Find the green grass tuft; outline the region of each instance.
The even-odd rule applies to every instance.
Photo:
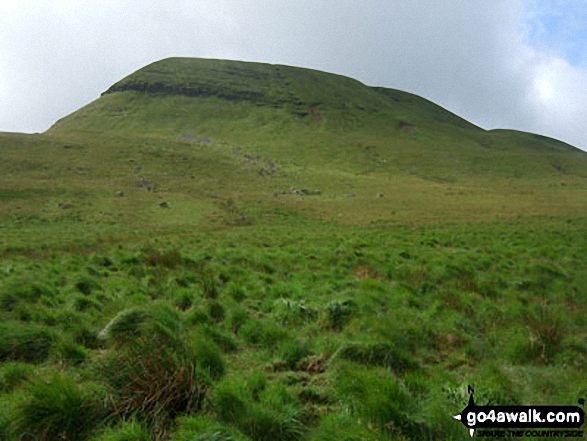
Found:
[[[199,410],[209,387],[209,381],[205,371],[198,369],[195,355],[186,347],[169,347],[167,340],[156,334],[149,336],[141,336],[126,345],[104,355],[95,365],[97,378],[107,383],[110,387],[111,414],[120,418],[135,417],[148,424],[160,437],[165,434],[172,419],[180,414]]]
[[[372,366],[382,366],[390,368],[397,373],[401,373],[419,368],[419,363],[409,355],[399,350],[392,345],[387,343],[376,343],[372,344],[358,343],[346,343],[336,352],[335,357]]]
[[[22,362],[8,362],[3,364],[0,370],[0,393],[11,393],[13,390],[31,380],[34,376],[34,369],[30,364]]]
[[[9,361],[21,361],[35,363],[39,363],[45,361],[48,357],[57,339],[55,332],[47,327],[34,324],[27,324],[19,322],[5,322],[0,324],[0,360]]]
[[[245,434],[256,440],[267,441],[273,440],[278,441],[293,441],[301,439],[306,430],[303,423],[304,413],[302,408],[297,399],[284,389],[279,387],[263,390],[258,401],[254,401],[246,389],[239,386],[230,381],[224,381],[217,386],[214,392],[214,402],[215,408],[221,420],[236,427]]]
[[[104,402],[99,389],[81,386],[72,378],[62,375],[56,375],[48,380],[40,379],[31,384],[23,400],[16,407],[15,415],[11,423],[11,430],[18,439],[33,439],[41,441],[51,441],[59,439],[72,440],[85,440],[93,430],[101,424],[105,414]]]
[[[214,420],[208,417],[200,416],[181,417],[178,422],[178,429],[171,438],[171,441],[246,441],[251,439],[231,427]]]

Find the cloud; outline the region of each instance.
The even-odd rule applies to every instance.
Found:
[[[313,0],[279,1],[271,0],[180,0],[176,1],[102,0],[73,1],[10,0],[0,14],[0,130],[43,131],[57,119],[98,97],[99,93],[124,76],[153,61],[175,55],[259,61],[310,67],[351,76],[371,85],[387,86],[414,92],[435,102],[485,128],[508,127],[554,136],[587,149],[587,129],[579,121],[581,113],[587,106],[587,71],[565,59],[564,53],[545,49],[541,44],[532,45],[528,37],[533,18],[546,16],[528,8],[535,5],[523,0],[480,0],[476,2],[414,0],[410,1],[386,0]]]
[[[540,60],[534,65],[532,79],[533,93],[530,97],[530,106],[538,116],[535,126],[540,128],[540,133],[564,140],[574,145],[587,149],[587,131],[585,125],[585,110],[587,106],[587,76],[586,72],[573,66],[566,60],[556,57],[548,57]]]
[[[583,0],[526,0],[526,10],[523,24],[524,38],[529,45],[542,51],[550,53],[554,56],[564,59],[572,65],[587,67],[587,3]]]
[[[96,98],[113,83],[133,71],[158,59],[174,55],[211,56],[221,51],[215,50],[224,43],[222,37],[211,38],[212,28],[219,30],[217,20],[208,20],[207,9],[193,10],[194,16],[182,16],[179,10],[169,8],[167,2],[158,1],[146,3],[136,0],[118,2],[113,0],[89,0],[84,2],[31,0],[27,2],[21,0],[18,8],[11,7],[10,12],[0,16],[0,72],[10,93],[0,104],[0,130],[44,131],[57,119],[73,111]]]

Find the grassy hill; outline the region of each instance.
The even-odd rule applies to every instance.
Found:
[[[219,60],[171,58],[154,63],[113,84],[99,99],[60,120],[43,135],[0,134],[0,439],[143,440],[155,439],[290,440],[470,439],[464,427],[450,418],[466,406],[468,383],[475,386],[477,404],[574,404],[587,394],[586,372],[587,254],[587,154],[557,140],[509,130],[484,130],[420,97],[397,90],[369,86],[339,75],[286,66]]]
[[[150,223],[198,224],[208,220],[219,201],[231,198],[251,218],[261,220],[275,209],[351,224],[368,224],[374,221],[425,222],[473,220],[552,215],[576,215],[586,210],[583,191],[587,174],[587,154],[556,140],[510,131],[485,131],[417,96],[390,89],[368,87],[355,80],[331,74],[292,67],[227,61],[173,58],[149,65],[112,86],[100,99],[60,120],[43,136],[2,135],[2,175],[14,178],[9,187],[29,188],[34,181],[44,189],[48,182],[54,197],[42,196],[34,206],[26,204],[16,207],[17,195],[0,199],[0,212],[31,214],[51,218],[57,203],[72,203],[79,218],[92,221],[113,215],[117,223],[140,226],[147,218]],[[156,182],[157,192],[147,192],[136,183],[144,181]],[[168,211],[155,208],[163,199],[175,208]],[[311,195],[294,194],[293,189],[309,191]],[[196,212],[203,215],[185,217],[185,212]],[[115,195],[121,190],[128,196],[121,199]]]

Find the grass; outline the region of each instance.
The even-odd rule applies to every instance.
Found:
[[[30,385],[30,392],[23,401],[17,404],[16,416],[12,423],[14,433],[20,437],[37,439],[41,441],[46,441],[58,439],[75,440],[87,439],[89,433],[100,425],[105,414],[99,395],[96,391],[83,388],[71,377],[56,375],[47,381],[39,380]]]
[[[110,388],[109,421],[157,412],[162,421],[143,420],[153,435],[175,437],[176,418],[185,413],[211,422],[211,433],[235,433],[261,440],[291,423],[292,438],[319,439],[333,433],[336,420],[353,436],[379,439],[421,436],[421,429],[438,437],[453,436],[453,429],[436,413],[462,409],[459,403],[444,399],[443,388],[468,383],[478,388],[479,399],[511,403],[507,390],[514,392],[516,402],[568,403],[584,385],[584,289],[583,264],[585,227],[577,221],[568,223],[553,219],[536,222],[394,227],[355,227],[308,222],[304,230],[273,226],[223,229],[203,236],[186,236],[180,248],[172,235],[146,244],[104,245],[93,253],[59,253],[47,258],[16,255],[3,259],[2,286],[14,286],[14,281],[34,271],[54,293],[49,306],[41,307],[36,296],[21,298],[16,306],[1,313],[24,329],[44,329],[54,335],[43,369],[88,372],[99,366],[95,380]],[[395,384],[413,407],[425,402],[424,414],[390,416],[378,407],[378,395],[362,395],[387,387],[376,382],[393,371]],[[232,419],[214,404],[219,386],[212,378],[220,378],[242,399],[245,409]],[[21,387],[28,376],[26,368],[10,368],[6,361],[4,395],[30,393]],[[178,395],[172,391],[190,391],[176,373],[192,359],[198,393]],[[274,404],[264,391],[282,387],[305,404]],[[149,264],[154,249],[163,250],[178,249],[177,265]],[[346,368],[353,379],[359,371],[366,375],[360,390],[350,393],[341,376]],[[84,273],[92,276],[101,288],[82,295],[75,286]],[[101,302],[101,308],[76,309],[77,296]],[[210,300],[201,280],[211,276],[216,280],[216,296]],[[191,306],[177,308],[177,293],[191,293]],[[157,399],[155,408],[143,402],[146,384]],[[329,316],[347,304],[351,313],[333,321]],[[192,358],[183,357],[185,345],[194,346]],[[388,418],[398,419],[399,429],[389,430]],[[213,310],[220,306],[225,313],[221,321]],[[502,281],[487,288],[485,281]],[[194,406],[185,404],[191,399],[200,403]]]
[[[253,439],[268,441],[273,440],[293,441],[301,439],[305,431],[302,419],[303,411],[297,399],[283,387],[277,387],[265,389],[258,395],[249,396],[246,389],[227,381],[219,384],[215,391],[214,401],[215,409],[220,419],[226,423],[234,426]]]
[[[105,429],[101,434],[91,438],[92,441],[151,441],[152,437],[150,431],[140,424],[133,420],[121,423],[119,426]]]
[[[238,430],[207,417],[192,416],[183,418],[179,420],[178,429],[171,439],[174,441],[245,441],[250,439],[238,431]]]
[[[468,399],[466,386],[473,385],[479,404],[574,404],[586,394],[587,282],[586,154],[555,140],[512,131],[484,131],[421,98],[395,90],[368,87],[353,80],[314,71],[259,64],[173,59],[155,64],[124,79],[99,100],[63,119],[43,135],[0,134],[0,438],[11,441],[27,439],[150,440],[343,440],[468,439],[468,433],[449,416],[461,411]]]
[[[135,417],[148,424],[160,438],[166,434],[169,420],[182,413],[199,410],[209,387],[209,377],[217,379],[224,373],[224,362],[214,345],[203,341],[196,344],[195,349],[185,341],[177,322],[178,317],[172,309],[157,305],[149,310],[130,309],[118,315],[105,327],[104,334],[114,348],[98,359],[94,367],[97,378],[107,383],[111,390],[111,413],[120,418]]]
[[[5,361],[21,361],[33,363],[45,361],[50,354],[52,348],[55,340],[54,334],[50,328],[36,324],[26,324],[19,320],[14,322],[5,322],[0,327],[0,360]]]

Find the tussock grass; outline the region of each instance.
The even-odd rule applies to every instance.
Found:
[[[28,324],[14,321],[16,322],[5,322],[0,324],[0,360],[21,361],[35,363],[39,363],[45,361],[49,356],[54,345],[57,340],[56,334],[49,327],[32,324]]]
[[[37,380],[30,385],[28,393],[23,400],[17,404],[14,417],[11,422],[10,431],[18,439],[27,439],[31,437],[40,441],[47,441],[59,439],[74,440],[82,440],[87,439],[92,430],[100,426],[105,416],[104,395],[102,390],[87,385],[81,386],[71,377],[57,374],[48,380],[41,379]]]
[[[333,436],[370,439],[457,438],[462,434],[444,417],[462,409],[462,385],[474,384],[480,403],[524,403],[537,399],[532,387],[542,390],[542,399],[565,404],[574,393],[570,388],[582,369],[581,242],[583,227],[566,225],[566,235],[558,233],[560,226],[554,219],[550,230],[541,226],[541,236],[552,248],[567,249],[564,270],[535,293],[517,280],[539,280],[561,265],[560,253],[544,253],[545,247],[536,245],[533,229],[523,230],[517,225],[437,226],[433,231],[404,227],[393,231],[376,227],[359,231],[346,227],[327,226],[332,238],[325,239],[313,223],[302,233],[269,228],[251,239],[246,232],[220,233],[208,249],[201,249],[202,237],[187,241],[181,252],[183,262],[207,261],[218,286],[216,298],[205,298],[200,284],[201,268],[196,263],[172,268],[144,266],[142,246],[99,253],[119,268],[108,275],[92,275],[102,287],[86,295],[67,288],[95,261],[94,255],[62,257],[54,262],[46,261],[44,271],[72,268],[76,275],[58,283],[50,307],[23,301],[7,314],[14,329],[40,329],[53,336],[45,357],[73,378],[88,374],[107,391],[105,417],[87,436],[101,436],[104,423],[114,430],[126,419],[135,417],[155,439],[183,433],[173,424],[178,417],[202,419],[202,428],[184,431],[191,436],[222,436],[258,439],[296,439]],[[24,402],[32,396],[27,384],[29,362],[19,362],[0,397],[17,394]],[[176,303],[178,294],[192,292],[193,305],[184,312]],[[77,298],[100,300],[101,308],[75,309]],[[39,264],[36,258],[11,259],[23,269]],[[491,296],[482,288],[481,280],[504,279],[495,285]],[[0,272],[0,286],[10,285],[19,275]],[[3,417],[8,428],[17,415],[10,408]],[[247,293],[240,301],[230,294],[235,286]],[[161,249],[177,249],[172,239],[164,239]],[[40,365],[44,372],[53,372],[54,365]],[[318,246],[335,242],[337,247]]]
[[[202,338],[199,338],[193,343],[194,347],[194,356],[200,369],[208,373],[213,379],[217,380],[224,376],[226,369],[226,365],[217,346],[212,342]]]
[[[34,376],[34,369],[30,364],[21,362],[8,362],[4,363],[0,371],[0,392],[5,393],[11,393],[13,390],[31,380]]]
[[[407,371],[419,369],[419,364],[413,358],[399,350],[389,343],[376,343],[372,344],[360,343],[346,343],[335,353],[335,357],[371,366],[382,366],[391,368],[395,372],[401,373]]]
[[[278,357],[284,366],[292,370],[296,368],[299,362],[304,358],[311,354],[311,345],[307,340],[294,339],[285,342],[280,345],[278,353]]]
[[[171,441],[247,441],[251,439],[235,429],[225,424],[220,423],[208,417],[196,416],[190,417],[183,417],[179,419],[178,429],[171,438]]]
[[[52,356],[56,363],[73,366],[78,366],[89,360],[89,352],[85,347],[78,344],[66,337],[59,342],[54,349]]]
[[[214,390],[214,404],[216,412],[221,420],[236,427],[242,432],[253,439],[266,441],[273,440],[293,441],[301,439],[305,431],[303,420],[303,411],[297,399],[282,387],[265,389],[259,394],[258,401],[248,394],[246,389],[228,380],[219,384]]]
[[[179,314],[169,306],[165,304],[158,304],[148,308],[132,308],[126,309],[117,314],[106,326],[100,333],[99,337],[113,344],[121,346],[133,341],[138,337],[153,334],[158,336],[172,344],[179,338],[181,332]]]
[[[410,392],[397,377],[390,375],[388,371],[380,368],[376,369],[367,369],[358,365],[350,365],[339,366],[337,384],[337,390],[341,398],[352,412],[366,419],[381,430],[398,435],[403,435],[410,438],[425,439],[431,435],[431,429],[424,420],[420,419],[418,412],[418,400],[412,396]]]
[[[110,387],[110,413],[120,418],[136,417],[148,424],[159,436],[163,436],[168,429],[169,422],[176,416],[184,412],[196,411],[200,408],[209,387],[209,378],[204,370],[199,370],[194,356],[187,348],[167,347],[168,341],[159,335],[141,336],[130,343],[107,354],[97,362],[95,368],[98,378],[106,382]]]
[[[202,336],[212,341],[217,345],[219,349],[226,353],[233,353],[238,351],[238,345],[235,339],[231,333],[222,330],[213,326],[205,326],[201,332]]]
[[[184,339],[179,323],[179,316],[177,312],[164,305],[159,304],[145,310],[133,309],[122,311],[108,324],[103,333],[113,346],[112,350],[97,360],[94,368],[97,376],[110,386],[111,406],[111,413],[119,418],[136,417],[148,424],[160,438],[165,435],[173,418],[182,413],[197,412],[201,407],[211,383],[211,377],[216,379],[224,374],[225,365],[216,346],[210,342],[203,340],[191,344]]]
[[[273,321],[269,320],[260,321],[258,320],[248,320],[240,329],[239,334],[244,341],[249,344],[263,347],[273,351],[278,347],[279,343],[287,340],[288,336],[286,330]]]

